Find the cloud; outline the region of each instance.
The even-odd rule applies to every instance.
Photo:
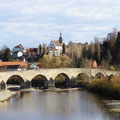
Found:
[[[55,0],[53,1],[47,0],[0,0],[0,36],[1,46],[5,44],[6,44],[11,48],[15,46],[17,44],[21,43],[26,47],[31,46],[29,47],[34,47],[39,46],[37,45],[41,43],[45,43],[49,44],[50,40],[53,39],[58,39],[59,35],[59,32],[62,31],[65,42],[67,42],[71,40],[75,42],[84,42],[88,41],[89,42],[93,40],[95,36],[102,37],[104,36],[111,31],[113,27],[115,27],[119,29],[120,25],[119,23],[120,19],[119,12],[120,14],[120,6],[119,8],[120,1],[118,0],[115,1],[111,0],[91,0],[93,1],[87,0],[70,0],[69,2],[66,0]]]

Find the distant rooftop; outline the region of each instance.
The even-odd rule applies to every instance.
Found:
[[[24,47],[20,44],[14,47],[16,48],[20,48],[24,49]]]
[[[25,62],[0,62],[0,67],[3,66],[27,66],[29,65]]]
[[[61,46],[62,44],[58,41],[60,40],[52,40],[56,46]]]

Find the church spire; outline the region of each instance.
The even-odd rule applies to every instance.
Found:
[[[62,33],[60,31],[60,36],[62,39]]]
[[[62,33],[60,32],[59,42],[62,44],[63,42]]]

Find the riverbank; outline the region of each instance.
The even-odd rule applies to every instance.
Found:
[[[35,88],[22,89],[19,91],[29,92],[36,91],[34,90],[41,91],[42,93],[42,91],[46,92],[44,91],[48,92],[46,91],[57,92],[71,91],[81,90],[83,88],[53,88],[55,87],[48,89],[33,89]]]
[[[83,88],[67,88],[63,89],[59,88],[55,88],[55,92],[61,92],[68,91],[72,91],[81,90]]]
[[[106,107],[109,112],[118,113],[120,113],[120,76],[115,76],[117,77],[112,76],[111,77],[107,77],[98,79],[94,79],[89,82],[87,82],[81,81],[81,86],[88,90],[89,91],[94,93],[105,98],[107,100],[103,102],[104,106]]]
[[[5,90],[4,91],[0,91],[0,102],[6,101],[7,100],[18,92],[15,91]]]
[[[104,108],[105,107],[109,112],[114,113],[119,113],[118,115],[120,116],[120,100],[107,100],[103,101]]]
[[[38,91],[43,92],[43,91],[46,92],[44,91],[48,92],[46,91],[56,92],[60,92],[71,91],[80,90],[80,88],[67,88],[63,89],[59,88],[47,89],[39,89],[29,88],[27,89],[21,89],[18,91],[25,92],[30,92],[38,90]],[[17,93],[17,91],[3,90],[5,91],[0,91],[0,102],[3,102],[7,100]]]
[[[120,77],[104,77],[106,78],[96,79],[90,80],[90,82],[82,82],[81,85],[86,89],[90,91],[98,94],[103,96],[104,97],[108,98],[109,99],[118,99],[119,101],[120,97]]]

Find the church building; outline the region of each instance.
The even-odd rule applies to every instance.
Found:
[[[49,52],[51,56],[60,56],[62,53],[62,46],[64,42],[62,37],[62,33],[60,33],[60,35],[59,40],[51,40],[51,41],[48,47],[49,48]]]

